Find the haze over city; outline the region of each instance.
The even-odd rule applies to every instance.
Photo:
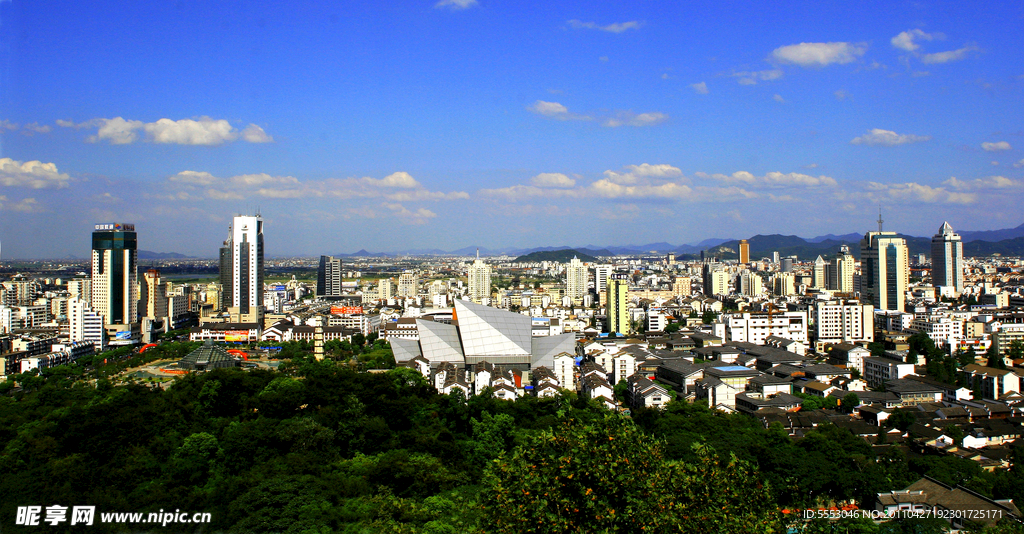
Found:
[[[880,205],[889,230],[928,237],[946,219],[958,230],[987,230],[1019,226],[1024,144],[1024,49],[1020,30],[1024,7],[1019,3],[866,2],[822,7],[818,4],[704,3],[555,4],[538,9],[487,0],[320,4],[166,3],[125,8],[116,3],[0,1],[0,181],[0,229],[4,258],[86,257],[94,222],[127,221],[137,224],[141,248],[212,258],[234,213],[263,212],[269,255],[306,255],[436,248],[673,243],[777,233],[810,236],[871,231]]]

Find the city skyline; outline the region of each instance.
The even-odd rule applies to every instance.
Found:
[[[387,6],[337,5],[262,6],[259,13],[243,14],[240,4],[149,6],[127,13],[113,3],[0,2],[0,60],[5,66],[0,103],[0,234],[6,259],[84,257],[91,225],[108,220],[133,221],[143,234],[140,249],[212,258],[234,213],[263,212],[269,257],[396,250],[639,244],[663,241],[675,244],[766,234],[820,235],[869,232],[880,204],[889,230],[928,237],[944,219],[958,231],[1017,227],[1024,174],[1020,119],[1024,114],[1024,39],[1017,30],[1024,6],[1006,1],[978,6],[931,2],[865,3],[849,6],[729,4],[557,5],[536,12],[485,0],[406,2]]]

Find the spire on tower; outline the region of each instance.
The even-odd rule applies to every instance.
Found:
[[[878,231],[881,232],[883,231],[883,222],[881,210],[881,206],[879,204],[879,217],[877,221],[878,225]]]

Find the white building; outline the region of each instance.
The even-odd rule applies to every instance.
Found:
[[[608,281],[614,269],[612,265],[595,265],[595,278],[594,282],[595,292],[600,295],[606,289]]]
[[[492,271],[490,266],[481,260],[478,256],[474,262],[468,269],[468,295],[474,303],[483,304],[488,304],[491,296],[491,275]]]
[[[573,355],[565,351],[554,356],[552,370],[558,380],[561,387],[574,392],[576,388],[575,373],[575,361]]]
[[[233,220],[231,245],[232,257],[232,285],[231,306],[239,308],[238,314],[245,315],[256,313],[263,304],[264,272],[264,258],[263,223],[261,215],[251,216],[235,216]]]
[[[863,359],[864,368],[863,377],[870,387],[875,387],[889,380],[905,378],[904,377],[914,373],[914,364],[905,363],[891,359],[879,357],[867,357]]]
[[[857,301],[830,300],[832,301],[818,301],[814,308],[814,320],[817,343],[870,342],[874,340],[874,310],[872,304],[863,304]]]
[[[848,246],[842,245],[840,248],[840,255],[827,265],[826,282],[827,289],[842,293],[851,294],[854,292],[854,273],[856,265],[856,261],[854,257],[850,255]]]
[[[573,300],[581,299],[587,294],[588,282],[588,271],[586,265],[575,256],[569,263],[566,268],[566,295]]]
[[[964,281],[963,276],[964,266],[961,237],[953,231],[948,222],[944,222],[939,231],[932,239],[931,243],[932,263],[932,285],[936,287],[951,287],[953,294],[958,295],[964,290]]]
[[[745,342],[763,345],[768,337],[774,336],[804,343],[808,343],[808,314],[804,311],[772,312],[748,312],[724,314],[713,324],[714,335],[720,338],[725,342]]]
[[[91,309],[88,302],[80,298],[72,298],[68,304],[70,332],[70,341],[75,342],[83,341],[92,342],[98,352],[106,351],[103,317],[97,312]]]

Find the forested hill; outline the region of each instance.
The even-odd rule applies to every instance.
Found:
[[[598,262],[598,258],[573,249],[564,249],[552,251],[538,251],[517,257],[513,262],[520,263],[542,262],[544,261],[566,263],[570,261],[573,257],[577,257],[580,261],[594,263]]]
[[[952,456],[917,456],[904,446],[875,447],[846,429],[825,423],[794,441],[778,423],[766,429],[756,417],[712,411],[703,403],[673,402],[664,410],[634,410],[631,417],[612,414],[594,401],[566,392],[545,400],[529,396],[510,402],[489,395],[440,395],[418,372],[405,368],[379,373],[356,372],[355,360],[317,362],[299,354],[278,371],[226,369],[181,377],[170,388],[82,380],[82,370],[62,365],[40,375],[12,375],[0,390],[0,532],[237,532],[241,533],[486,532],[639,532],[638,525],[652,532],[786,532],[781,508],[822,506],[853,498],[870,510],[878,492],[904,488],[924,474],[998,498],[1024,501],[1024,471],[984,472],[977,462]],[[14,526],[18,506],[95,505],[97,513],[174,511],[211,513],[210,525],[169,524],[159,529],[98,522],[90,527]],[[883,533],[883,529],[868,520],[851,528],[800,531]],[[884,532],[933,532],[908,525]]]

